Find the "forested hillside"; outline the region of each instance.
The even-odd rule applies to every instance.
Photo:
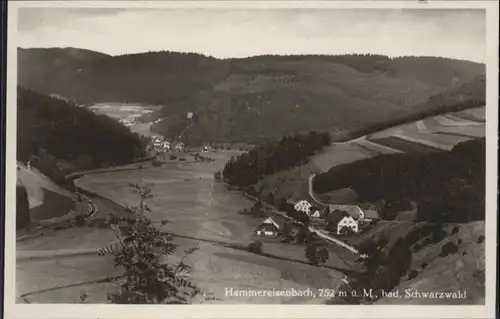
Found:
[[[100,102],[132,102],[161,105],[163,109],[148,116],[148,120],[160,118],[160,122],[153,125],[153,130],[168,137],[178,137],[181,133],[186,142],[193,144],[207,142],[254,142],[269,138],[278,140],[285,135],[308,132],[312,130],[329,132],[335,140],[349,138],[353,133],[396,118],[408,117],[424,110],[439,110],[443,105],[436,103],[427,108],[423,106],[429,97],[468,83],[485,72],[485,65],[467,61],[430,57],[406,57],[393,59],[378,55],[352,55],[330,56],[316,55],[294,56],[260,56],[237,59],[217,59],[197,54],[170,52],[157,52],[112,56],[84,50],[66,48],[62,49],[18,49],[19,84],[44,94],[55,94],[85,105]],[[188,126],[185,122],[187,111],[194,112],[196,120]]]
[[[279,171],[286,170],[303,163],[310,156],[321,150],[322,147],[330,144],[330,137],[328,133],[318,133],[313,131],[306,135],[302,135],[286,136],[277,142],[269,142],[263,145],[257,147],[235,158],[231,158],[229,162],[225,165],[222,175],[227,182],[231,185],[241,187],[249,186],[255,183],[264,176],[272,174]]]
[[[56,163],[65,162],[67,170],[92,168],[110,165],[124,164],[145,155],[145,146],[138,135],[131,133],[129,129],[110,117],[95,114],[91,111],[68,103],[63,100],[36,93],[18,86],[17,131],[17,161],[32,161],[32,165],[36,166],[46,175],[52,178],[56,175],[61,175],[65,168],[57,167]]]
[[[396,218],[391,213],[411,208],[410,201],[417,203],[419,220],[442,222],[467,222],[485,219],[485,157],[486,151],[485,138],[463,142],[456,145],[451,152],[440,152],[416,154],[398,154],[384,155],[334,167],[328,172],[315,176],[313,187],[316,192],[320,193],[349,187],[357,193],[361,201],[373,201],[383,200],[395,208],[388,211],[384,217],[388,219]]]

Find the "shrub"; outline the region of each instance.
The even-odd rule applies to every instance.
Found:
[[[152,162],[152,164],[154,167],[158,167],[162,166],[162,162],[159,160],[155,158]]]
[[[452,254],[457,252],[458,251],[458,247],[454,244],[451,242],[447,242],[447,243],[443,245],[441,251],[439,255],[441,257],[445,257]]]
[[[299,230],[296,235],[296,237],[295,239],[297,244],[304,244],[306,240],[309,235],[310,231],[309,231],[308,227],[307,227],[303,225]]]
[[[220,180],[222,179],[222,175],[221,171],[218,171],[214,173],[214,177],[216,180]]]
[[[425,262],[423,262],[421,265],[421,269],[424,269],[429,265]]]
[[[433,243],[433,241],[431,237],[428,237],[424,238],[422,242],[422,246],[427,246]]]
[[[263,244],[261,241],[257,240],[252,242],[248,245],[248,251],[252,253],[259,254],[261,254],[263,249]]]
[[[441,228],[434,228],[431,237],[433,242],[436,243],[441,241],[447,237],[447,233]]]
[[[459,226],[455,226],[452,230],[452,234],[455,234],[459,232]]]
[[[485,240],[485,236],[481,236],[483,235],[479,236],[476,242],[479,243],[483,243]]]
[[[103,218],[97,218],[91,221],[93,226],[97,226],[97,228],[102,229],[109,229],[109,224],[107,219]]]
[[[485,270],[483,269],[479,270],[474,271],[473,275],[473,279],[474,278],[480,282],[483,283],[485,282]]]
[[[410,280],[416,277],[417,277],[418,273],[418,271],[416,270],[411,270],[408,274],[408,278],[406,279]]]
[[[77,215],[75,218],[75,224],[77,227],[81,227],[85,225],[86,224],[86,220],[84,215]]]
[[[312,244],[308,244],[305,249],[305,256],[309,263],[309,264],[317,266],[319,262],[317,254],[317,248],[316,246]]]
[[[419,251],[423,248],[422,244],[418,243],[416,243],[415,245],[414,243],[413,250],[414,252],[418,252]]]
[[[28,195],[25,186],[16,186],[16,195],[17,199],[16,206],[16,229],[21,229],[29,226],[30,222],[30,215]]]
[[[378,240],[378,244],[379,248],[381,248],[385,247],[388,243],[388,239],[386,237],[382,237]]]
[[[184,261],[187,256],[197,250],[196,248],[187,249],[178,263],[169,263],[168,257],[174,254],[177,249],[177,245],[173,243],[167,234],[161,232],[144,214],[151,210],[144,201],[152,197],[151,190],[143,185],[134,184],[130,186],[136,191],[140,198],[140,204],[136,207],[128,206],[128,215],[120,219],[110,218],[111,227],[115,233],[121,244],[121,249],[112,252],[115,265],[121,267],[124,271],[124,278],[119,285],[119,292],[109,293],[108,298],[112,303],[123,304],[182,304],[189,303],[201,291],[187,279],[192,269]],[[122,234],[119,229],[127,229],[126,234]]]
[[[170,158],[170,160],[175,160],[178,158],[176,156],[172,155],[168,158]]]
[[[463,241],[460,237],[457,241],[457,246],[458,246],[462,245]]]

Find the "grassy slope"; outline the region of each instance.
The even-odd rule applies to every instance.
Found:
[[[402,277],[401,284],[392,291],[399,290],[400,295],[404,295],[406,289],[412,289],[424,292],[451,292],[459,290],[467,290],[467,299],[465,303],[476,304],[484,303],[485,293],[484,289],[485,251],[485,242],[478,242],[478,238],[485,235],[484,221],[480,221],[463,224],[449,224],[444,226],[447,236],[440,242],[427,244],[417,251],[413,250],[410,271],[416,271],[416,278]],[[411,229],[420,226],[412,222],[395,222],[387,221],[379,224],[357,239],[359,242],[366,239],[377,239],[384,236],[393,242],[401,237],[405,237]],[[376,304],[464,304],[463,300],[436,300],[420,298],[404,299],[401,300],[387,297],[377,300]],[[439,255],[444,244],[450,242],[457,244],[460,240],[462,241],[456,253],[443,257]],[[458,232],[453,234],[454,227],[458,227]]]
[[[37,91],[71,98],[79,103],[110,102],[139,102],[164,105],[164,109],[153,116],[167,118],[154,126],[154,130],[171,137],[177,136],[185,127],[184,119],[187,111],[195,111],[195,122],[184,134],[188,141],[202,141],[255,140],[262,136],[276,138],[292,132],[325,129],[338,138],[348,136],[350,132],[360,130],[395,117],[413,114],[415,110],[412,106],[423,102],[429,97],[453,86],[466,83],[476,76],[484,73],[484,65],[463,61],[439,58],[413,57],[393,59],[381,56],[260,56],[242,59],[219,60],[195,54],[184,54],[172,52],[156,52],[118,56],[113,57],[75,49],[19,49],[19,83]]]

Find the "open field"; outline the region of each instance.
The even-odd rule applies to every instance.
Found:
[[[480,107],[459,112],[440,115],[428,118],[422,120],[372,134],[367,137],[369,141],[391,147],[404,152],[425,152],[433,148],[436,150],[450,150],[455,145],[461,142],[477,137],[485,137],[485,126],[484,119],[485,107]]]
[[[278,297],[274,298],[235,297],[225,296],[225,288],[245,289],[320,288],[335,286],[342,273],[331,269],[311,266],[306,263],[304,246],[290,245],[285,249],[282,243],[264,243],[264,256],[249,253],[244,249],[254,237],[252,231],[263,219],[242,215],[237,212],[252,206],[252,202],[239,193],[228,191],[223,184],[215,182],[213,174],[217,169],[221,169],[229,157],[239,153],[234,151],[207,153],[216,162],[173,163],[165,164],[161,167],[146,167],[140,170],[119,171],[88,175],[77,180],[77,185],[93,191],[122,205],[138,203],[137,197],[127,185],[131,183],[142,182],[151,185],[155,197],[148,202],[153,212],[150,216],[153,220],[169,219],[171,223],[165,225],[162,229],[172,233],[181,253],[183,249],[197,247],[201,249],[189,257],[188,263],[194,266],[193,281],[206,291],[215,294],[216,303],[321,303],[324,299]],[[65,278],[71,274],[72,282],[97,279],[98,269],[103,268],[102,274],[106,274],[111,261],[88,256],[72,257],[27,261],[18,264],[18,294],[49,287],[49,281],[55,286],[66,286],[71,280]],[[23,242],[17,248],[26,252],[37,250],[73,249],[77,251],[103,247],[114,238],[109,230],[84,227],[55,232],[47,236]],[[92,303],[101,298],[113,287],[109,285],[100,284],[92,286],[68,287],[30,295],[28,299],[32,302],[70,302],[79,293],[89,290],[93,293]],[[93,198],[94,203],[99,206],[102,217],[117,209],[105,199]],[[42,269],[47,281],[34,285],[32,277],[39,273],[38,269]],[[330,267],[341,268],[346,266],[332,254]],[[76,269],[69,274],[67,269]],[[62,272],[61,280],[56,278]]]
[[[382,138],[376,140],[377,143],[382,145],[403,151],[405,153],[425,153],[438,151],[437,148],[407,140],[398,136],[392,136],[388,137]]]

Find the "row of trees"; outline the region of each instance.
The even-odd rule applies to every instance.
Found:
[[[485,192],[485,138],[459,143],[451,152],[441,152],[422,154],[400,154],[386,155],[335,167],[326,173],[315,176],[313,188],[320,193],[347,187],[352,188],[363,201],[372,201],[385,200],[389,207],[411,208],[410,202],[415,202],[417,206],[419,219],[440,222],[465,222],[475,220],[484,220],[485,212],[484,200]]]
[[[224,178],[230,185],[243,187],[251,185],[255,183],[263,177],[279,171],[288,169],[306,162],[307,158],[314,154],[323,147],[331,143],[330,136],[328,133],[318,133],[313,131],[306,135],[300,135],[286,136],[278,142],[270,142],[253,149],[235,158],[233,156],[225,166],[222,172]]]

